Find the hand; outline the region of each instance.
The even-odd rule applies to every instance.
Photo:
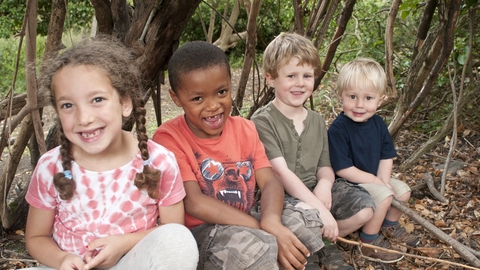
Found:
[[[78,256],[73,254],[69,254],[65,256],[62,261],[59,270],[78,270],[82,269],[83,266],[84,268],[85,262]]]
[[[335,242],[339,234],[338,226],[336,221],[329,211],[326,213],[320,213],[320,217],[324,225],[322,229],[322,237],[327,238],[330,242]]]
[[[281,265],[287,270],[298,269],[304,269],[304,265],[307,263],[306,257],[310,255],[309,251],[300,241],[289,229],[282,225],[273,234],[276,238],[278,246],[278,260]]]
[[[95,240],[89,243],[87,247],[87,252],[85,255],[85,260],[87,264],[82,268],[85,270],[96,268],[101,268],[99,269],[109,268],[115,265],[123,255],[127,253],[130,249],[128,243],[128,234],[124,235],[119,235],[109,236]]]
[[[315,196],[323,203],[326,208],[330,211],[332,206],[332,194],[331,189],[324,189],[320,188],[320,189],[315,190]]]

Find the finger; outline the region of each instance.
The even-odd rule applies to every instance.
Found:
[[[100,252],[97,255],[91,259],[86,265],[85,263],[84,269],[87,270],[92,269],[104,262],[105,260],[106,259],[104,254]]]

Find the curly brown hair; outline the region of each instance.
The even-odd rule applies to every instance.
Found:
[[[138,68],[133,61],[133,54],[119,41],[111,37],[98,37],[91,39],[86,39],[66,50],[58,56],[42,63],[40,81],[40,89],[51,92],[51,101],[55,110],[57,110],[52,83],[53,76],[65,66],[78,66],[82,65],[91,66],[101,69],[108,78],[122,100],[126,98],[130,98],[133,106],[132,115],[135,121],[135,129],[142,158],[145,162],[149,160],[149,153],[147,147],[148,138],[145,125],[146,121],[146,112],[141,94],[143,85],[140,72]],[[60,150],[64,172],[59,172],[54,175],[54,184],[60,195],[61,199],[68,200],[73,197],[76,187],[75,182],[68,174],[66,178],[64,171],[70,171],[73,158],[71,151],[71,143],[64,134],[63,129],[59,123],[61,133],[60,140]],[[158,190],[158,185],[161,174],[159,170],[152,168],[148,165],[144,165],[143,172],[137,174],[134,183],[137,188],[147,190],[149,196],[154,199],[159,197]]]

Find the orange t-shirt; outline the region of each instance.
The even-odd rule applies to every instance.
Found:
[[[240,117],[228,117],[220,137],[213,139],[202,139],[195,136],[187,125],[184,115],[181,115],[161,125],[154,134],[153,140],[162,145],[174,153],[180,168],[183,181],[197,181],[201,190],[205,194],[230,205],[248,214],[255,202],[254,195],[256,181],[254,171],[266,167],[272,167],[265,153],[264,147],[260,140],[254,124],[250,120]],[[187,228],[191,228],[205,223],[186,213],[185,220]]]

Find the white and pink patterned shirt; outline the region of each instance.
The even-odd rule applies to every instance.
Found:
[[[158,206],[166,206],[174,204],[182,200],[185,196],[182,178],[175,158],[172,152],[152,141],[148,141],[148,148],[150,160],[154,167],[161,171],[161,179],[159,179],[159,186],[160,198],[155,200],[150,198],[145,190],[139,190],[134,184],[135,175],[143,170],[142,159],[139,151],[133,160],[118,169],[102,172],[95,172],[86,170],[73,161],[71,171],[73,178],[76,183],[76,190],[74,195],[69,201],[61,200],[53,182],[54,174],[63,170],[59,147],[52,149],[41,157],[33,174],[26,197],[27,202],[32,206],[41,209],[48,210],[55,209],[54,227],[53,238],[62,250],[82,256],[86,253],[85,246],[91,241],[105,236],[123,234],[146,230],[156,226],[158,214]]]

